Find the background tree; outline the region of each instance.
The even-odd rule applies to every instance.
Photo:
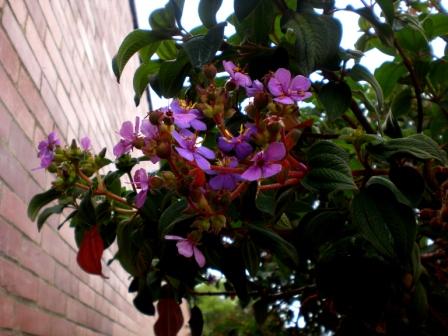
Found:
[[[448,332],[447,203],[448,172],[446,151],[448,107],[447,94],[448,56],[435,57],[429,43],[437,38],[448,39],[448,16],[439,1],[363,1],[363,7],[334,8],[333,0],[282,1],[234,0],[234,13],[224,22],[215,22],[221,0],[202,0],[198,9],[203,25],[188,32],[180,25],[184,1],[172,0],[149,16],[151,30],[135,30],[125,38],[112,63],[118,80],[129,58],[138,52],[142,62],[134,75],[135,100],[137,104],[147,85],[166,98],[175,98],[169,107],[149,112],[148,119],[125,122],[120,131],[121,139],[114,149],[116,169],[104,174],[101,169],[110,163],[104,152],[92,154],[86,141],[63,148],[53,134],[39,145],[42,166],[57,176],[50,190],[33,198],[28,213],[41,226],[50,215],[72,208],[69,218],[79,245],[78,264],[89,273],[102,275],[101,252],[116,240],[119,248],[115,258],[132,277],[129,290],[136,293],[134,304],[143,314],[154,314],[156,300],[160,316],[154,328],[157,335],[174,335],[183,323],[178,304],[183,297],[191,301],[204,295],[208,267],[220,271],[225,277],[223,296],[236,296],[241,307],[252,306],[259,334],[269,334],[269,327],[279,325],[286,334],[319,335],[329,332],[341,335],[444,335]],[[340,48],[341,25],[332,15],[337,9],[357,12],[362,33],[354,51]],[[371,73],[359,63],[364,51],[376,48],[394,58]],[[203,317],[200,309],[194,306],[190,323],[193,335],[201,334]],[[149,174],[138,165],[145,160],[160,162],[160,171]],[[224,36],[224,25],[234,25],[236,33],[231,36]],[[121,177],[127,175],[133,189],[122,188]],[[313,72],[321,75],[312,83],[306,78]],[[236,321],[234,330],[251,327]],[[300,301],[299,316],[290,308]],[[130,157],[129,151],[141,151],[141,157]],[[42,209],[56,198],[58,203]],[[298,317],[305,322],[299,329]]]

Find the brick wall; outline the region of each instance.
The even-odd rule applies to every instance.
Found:
[[[145,109],[146,101],[138,112],[133,104],[132,75],[136,62],[126,70],[120,86],[116,83],[110,67],[111,58],[122,39],[133,28],[128,0],[0,0],[0,335],[150,335],[153,320],[138,313],[131,304],[132,297],[127,293],[128,275],[115,263],[105,270],[108,280],[83,273],[76,264],[76,249],[72,231],[66,226],[59,233],[56,229],[59,220],[53,220],[38,233],[36,226],[26,216],[27,203],[33,195],[48,187],[51,179],[44,171],[30,171],[40,165],[36,155],[36,144],[52,130],[56,130],[64,142],[87,135],[91,137],[96,151],[105,146],[111,149],[117,138],[111,130],[118,130],[122,121],[135,118],[137,111],[141,116]],[[112,257],[109,252],[104,259]]]

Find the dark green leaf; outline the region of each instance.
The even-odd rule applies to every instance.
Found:
[[[448,16],[444,13],[439,13],[437,14],[432,14],[427,16],[424,21],[423,26],[427,37],[431,40],[435,38],[440,36],[444,36],[448,35]]]
[[[166,234],[170,232],[175,224],[187,219],[192,218],[195,214],[188,214],[184,212],[188,205],[187,201],[184,198],[176,200],[171,204],[169,205],[161,215],[159,221],[159,227],[160,233],[162,237]]]
[[[118,81],[120,80],[121,74],[125,66],[131,57],[137,52],[143,48],[154,43],[171,37],[172,33],[168,31],[153,31],[137,29],[127,35],[121,44],[117,53],[113,60],[113,67],[115,75]]]
[[[165,60],[175,60],[177,57],[178,51],[177,46],[174,40],[168,39],[170,40],[165,40],[160,43],[159,47],[156,52],[157,55],[160,59]]]
[[[263,299],[259,299],[254,303],[252,307],[254,312],[254,316],[256,321],[258,325],[263,325],[263,324],[266,320],[268,316],[268,308],[269,306],[267,301]]]
[[[392,181],[385,177],[381,176],[374,176],[370,178],[366,184],[366,187],[368,187],[376,184],[386,188],[393,194],[398,202],[403,204],[404,205],[411,206],[411,203],[408,198],[404,195],[403,194]]]
[[[175,17],[171,7],[167,5],[163,8],[160,8],[155,10],[150,14],[149,19],[149,23],[152,29],[155,30],[162,31],[166,29],[171,29],[175,28]]]
[[[250,275],[254,277],[258,273],[260,261],[259,252],[256,246],[253,241],[249,238],[245,239],[242,243],[242,254],[244,262],[245,265]]]
[[[185,52],[179,52],[177,59],[173,61],[167,61],[162,63],[157,77],[159,82],[160,90],[159,94],[164,96],[166,98],[171,98],[177,95],[182,88],[186,77],[191,66],[188,58]]]
[[[158,71],[160,67],[160,63],[153,61],[149,61],[146,63],[142,63],[136,71],[135,70],[133,81],[133,85],[135,93],[134,100],[137,107],[139,105],[140,99],[148,84],[150,75],[154,74]]]
[[[392,0],[377,0],[378,5],[381,7],[383,14],[389,24],[392,24],[394,19],[394,5]]]
[[[436,142],[429,137],[423,134],[416,134],[405,138],[391,139],[392,140],[367,145],[367,148],[370,153],[383,160],[389,160],[396,156],[398,157],[403,156],[410,156],[416,158],[416,159],[427,160],[433,159],[445,164],[448,162],[446,153],[439,146]]]
[[[286,22],[285,29],[292,29],[296,38],[293,57],[297,59],[299,71],[307,75],[319,67],[334,63],[334,59],[338,57],[339,46],[342,36],[342,30],[340,22],[331,16],[318,15],[313,12],[304,12],[300,13],[295,13],[293,17]]]
[[[133,301],[134,306],[142,313],[146,315],[153,316],[155,315],[155,307],[154,307],[152,295],[150,290],[148,286],[142,285],[139,289],[137,294]],[[140,282],[142,282],[141,279]]]
[[[50,189],[45,192],[35,195],[31,200],[28,206],[27,213],[29,218],[33,221],[35,220],[40,210],[46,205],[61,196],[60,192],[52,188],[53,189]]]
[[[85,193],[83,198],[79,206],[77,216],[80,221],[80,224],[85,227],[96,225],[97,223],[96,224],[95,208],[92,201],[92,195],[91,191],[89,191]]]
[[[384,44],[390,47],[394,47],[394,33],[390,25],[385,23],[381,22],[370,8],[365,7],[354,10],[350,5],[347,9],[353,11],[357,13],[371,23],[376,33],[381,40]]]
[[[191,336],[201,336],[203,331],[204,322],[203,315],[201,309],[197,306],[195,306],[191,309],[190,313],[190,317],[189,324],[190,328]]]
[[[239,21],[243,21],[256,7],[260,1],[261,0],[234,0],[234,11]]]
[[[216,14],[218,11],[222,3],[222,0],[200,0],[198,10],[201,21],[206,27],[210,28],[217,24],[216,18]]]
[[[399,117],[409,115],[409,114],[411,107],[412,100],[414,96],[414,95],[411,89],[407,87],[398,93],[393,99],[391,107],[391,110],[394,117]]]
[[[327,84],[325,84],[319,92],[318,97],[324,106],[329,118],[331,119],[335,119],[341,116],[349,108],[351,101],[352,95],[350,87],[344,82],[330,82]]]
[[[427,55],[430,55],[430,47],[427,39],[422,29],[416,29],[410,25],[406,25],[403,29],[395,33],[395,35],[400,46],[405,49],[412,52],[416,55],[415,57]]]
[[[39,214],[37,222],[38,230],[40,231],[42,227],[45,222],[51,215],[55,214],[59,214],[64,210],[65,206],[65,204],[58,204],[51,207],[45,209]]]
[[[273,252],[278,258],[282,259],[285,257],[295,265],[299,264],[298,263],[298,259],[297,252],[294,246],[276,233],[266,228],[260,227],[255,225],[249,224],[248,226],[250,235],[260,248],[265,248]]]
[[[220,23],[209,30],[207,34],[202,36],[201,35],[195,36],[185,42],[182,46],[189,58],[191,63],[194,67],[199,67],[203,65],[212,61],[215,55],[222,43],[224,34],[224,28],[227,23]]]
[[[306,187],[314,191],[329,192],[336,190],[353,190],[357,188],[353,180],[351,172],[348,163],[348,154],[336,145],[328,141],[321,141],[312,146],[308,153],[308,163],[312,169],[310,171],[301,182]]]
[[[375,91],[377,97],[378,105],[378,110],[381,111],[383,110],[384,101],[384,97],[382,89],[375,77],[371,74],[369,70],[360,64],[357,64],[350,70],[349,75],[356,81],[365,81],[371,85]]]
[[[276,191],[268,191],[266,192],[259,192],[256,198],[255,202],[257,209],[273,216],[275,215],[276,203]]]

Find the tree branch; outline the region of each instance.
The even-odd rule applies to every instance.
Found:
[[[367,133],[371,134],[375,134],[374,130],[368,121],[359,107],[355,100],[352,99],[350,106],[350,108],[361,125]]]

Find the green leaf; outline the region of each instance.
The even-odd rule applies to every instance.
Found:
[[[166,61],[161,64],[159,72],[157,76],[159,83],[159,91],[157,91],[155,87],[153,87],[159,95],[162,95],[166,98],[171,98],[177,95],[182,88],[186,77],[191,67],[189,60],[187,56],[184,51],[179,52],[177,59],[173,61]],[[150,84],[153,86],[153,83]]]
[[[389,24],[381,22],[370,8],[363,7],[355,10],[349,5],[346,10],[350,10],[358,14],[371,23],[375,31],[379,38],[386,46],[390,47],[394,47],[394,33],[391,26]],[[387,1],[389,0],[384,0]]]
[[[349,74],[351,78],[356,81],[365,81],[371,85],[375,91],[377,97],[378,105],[378,110],[383,112],[384,101],[384,97],[382,89],[375,77],[371,74],[369,70],[360,64],[356,64],[350,71]]]
[[[92,193],[93,192],[89,191],[84,194],[84,195],[83,199],[82,199],[78,209],[77,217],[81,222],[80,224],[85,227],[96,225],[95,207],[94,206],[92,200]]]
[[[428,38],[430,40],[440,36],[444,36],[448,35],[448,16],[444,13],[440,13],[436,14],[431,14],[426,17],[423,23],[423,27]]]
[[[170,40],[165,40],[160,43],[159,47],[156,52],[157,55],[160,59],[165,60],[175,60],[177,57],[178,53],[178,49],[176,44],[174,40],[168,39]]]
[[[344,114],[349,107],[351,102],[352,97],[352,93],[350,87],[344,82],[330,82],[324,85],[318,94],[318,97],[324,106],[329,118],[334,120]]]
[[[149,19],[149,23],[152,29],[154,30],[158,30],[162,31],[166,29],[170,29],[175,28],[175,17],[171,7],[167,4],[164,8],[160,8],[155,10],[150,14]]]
[[[234,0],[234,10],[235,14],[239,21],[243,21],[256,7],[260,1],[261,0]]]
[[[115,75],[119,82],[123,69],[131,57],[137,52],[143,48],[154,43],[171,37],[172,33],[168,31],[155,31],[136,29],[127,35],[121,44],[117,53],[113,60],[113,67]]]
[[[302,12],[296,13],[287,22],[284,27],[286,30],[291,29],[296,37],[293,56],[297,59],[298,67],[301,73],[308,75],[316,69],[320,67],[332,66],[338,58],[339,45],[342,37],[342,30],[340,22],[333,17],[322,15],[318,15],[313,12]]]
[[[28,206],[27,213],[29,218],[33,221],[35,220],[40,210],[46,205],[61,196],[60,192],[52,188],[53,189],[50,189],[45,192],[35,195],[31,200]]]
[[[149,44],[148,46],[147,46],[139,50],[139,54],[141,62],[144,63],[148,62],[159,47],[159,46],[161,43],[161,41],[160,41]]]
[[[366,184],[366,188],[367,187],[374,185],[379,185],[386,188],[391,192],[392,192],[398,202],[408,206],[410,207],[412,206],[410,201],[397,187],[392,181],[385,177],[381,176],[374,176],[370,178]]]
[[[396,94],[392,101],[391,108],[392,113],[394,117],[399,117],[409,115],[409,114],[411,107],[412,100],[414,96],[413,92],[412,91],[409,87],[406,87],[406,88]]]
[[[392,24],[394,19],[394,5],[392,0],[377,0],[377,4],[381,7],[383,14],[389,24]]]
[[[431,53],[430,47],[427,39],[424,33],[422,28],[417,29],[410,25],[406,25],[406,26],[397,32],[395,34],[397,40],[399,45],[403,48],[415,54],[415,58],[421,56],[430,55]]]
[[[404,138],[393,139],[377,143],[368,144],[366,148],[373,155],[386,161],[390,160],[394,157],[410,156],[422,160],[429,160],[433,159],[441,163],[445,164],[448,162],[446,152],[442,150],[434,140],[423,134],[417,134]]]
[[[225,22],[217,25],[210,29],[206,35],[202,35],[195,36],[190,39],[182,44],[182,48],[183,47],[190,60],[191,64],[195,67],[200,67],[203,65],[212,61],[215,55],[222,43],[224,34],[224,28],[226,24]]]
[[[51,215],[56,214],[61,214],[64,209],[66,205],[64,204],[58,204],[53,206],[45,209],[39,214],[37,222],[38,230],[39,232],[45,222]]]
[[[188,205],[187,201],[183,198],[175,201],[168,206],[163,212],[160,217],[159,222],[159,232],[162,237],[171,231],[174,225],[180,222],[194,217],[194,214],[183,213],[185,209],[186,210]]]
[[[282,259],[285,257],[295,265],[299,264],[298,263],[298,257],[297,252],[294,246],[276,233],[266,228],[265,228],[251,224],[248,225],[249,233],[252,238],[261,248],[265,248],[273,252],[278,258]]]
[[[139,67],[134,74],[133,83],[134,90],[135,92],[134,101],[137,107],[139,105],[140,99],[146,88],[149,82],[150,75],[157,73],[160,67],[160,63],[153,61],[149,61],[146,63],[142,63]]]
[[[308,163],[311,168],[310,172],[305,177],[302,181],[303,185],[313,191],[326,192],[330,192],[336,190],[353,190],[357,189],[352,177],[351,171],[348,164],[348,154],[336,145],[328,141],[321,141],[312,146],[308,153]]]
[[[259,192],[255,200],[255,202],[257,209],[268,214],[273,216],[275,215],[276,203],[276,191],[275,190],[271,191]]]
[[[198,10],[201,21],[207,28],[211,28],[217,24],[216,18],[216,14],[218,11],[222,3],[222,0],[200,0]]]
[[[396,88],[398,82],[400,78],[407,74],[407,70],[402,63],[384,62],[380,67],[376,69],[374,74],[376,79],[380,85],[385,98],[389,97],[393,92]]]

